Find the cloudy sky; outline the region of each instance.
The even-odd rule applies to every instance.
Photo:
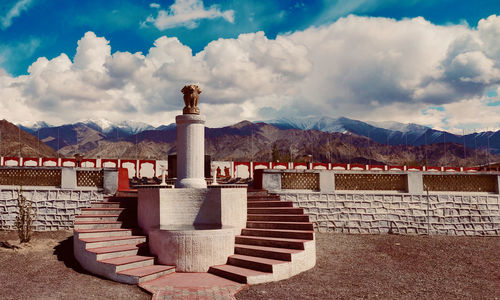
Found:
[[[411,122],[449,130],[500,128],[500,2],[495,0],[344,0],[275,1],[217,0],[179,0],[171,1],[121,0],[50,0],[2,0],[0,4],[0,119],[27,124],[40,120],[56,125],[88,119],[106,119],[114,122],[133,120],[156,125],[172,123],[183,107],[181,87],[189,83],[198,83],[203,90],[200,107],[210,126],[228,125],[243,120],[265,120],[283,117],[346,117],[367,121],[388,121]]]

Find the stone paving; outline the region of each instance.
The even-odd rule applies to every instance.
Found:
[[[168,300],[173,299],[177,300],[184,299],[215,300],[235,299],[234,295],[246,286],[208,273],[173,273],[138,285],[153,294],[152,300]]]

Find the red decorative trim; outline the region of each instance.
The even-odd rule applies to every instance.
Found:
[[[12,161],[16,161],[18,166],[20,165],[20,158],[18,157],[4,157],[4,161],[3,162],[5,167],[7,161],[14,160]]]
[[[264,166],[266,170],[267,169],[269,168],[269,162],[253,162],[253,166],[254,170],[255,170],[257,166]]]
[[[111,162],[115,164],[115,167],[118,167],[118,160],[116,159],[101,159],[101,166],[99,167],[103,168],[104,167],[104,163],[109,162]]]
[[[77,162],[75,158],[61,158],[61,166],[64,166],[64,163],[67,162],[73,162],[75,166],[77,166]]]
[[[45,162],[54,162],[57,167],[58,165],[58,158],[51,158],[43,157],[42,159],[41,166],[45,166]]]
[[[293,162],[293,169],[295,169],[299,166],[303,166],[307,168],[306,169],[308,168],[308,163],[300,162]]]
[[[288,170],[288,163],[282,162],[272,162],[272,167],[273,169],[278,166],[284,166],[286,170],[287,168]]]
[[[324,169],[328,169],[328,163],[312,163],[312,169],[315,169],[315,167],[320,166],[322,166],[326,168]]]
[[[423,166],[408,166],[407,169],[409,171],[421,171],[423,170]]]
[[[404,170],[404,166],[398,165],[392,165],[388,166],[388,168],[389,172],[391,170],[397,170],[402,171]]]
[[[441,171],[441,167],[431,166],[427,166],[426,169],[428,171]]]
[[[336,164],[332,164],[331,167],[332,170],[338,168],[343,168],[341,169],[347,170],[348,169],[348,165],[346,164],[342,164],[334,163]]]
[[[361,168],[362,170],[366,170],[366,165],[362,164],[351,164],[350,166],[350,170],[353,170],[353,168]]]
[[[89,162],[93,163],[95,169],[96,167],[97,169],[97,160],[95,159],[85,158],[81,160],[80,165],[80,166],[84,166],[83,165],[85,162]]]
[[[39,166],[39,158],[29,157],[25,158],[23,158],[23,166],[26,166],[26,162],[31,161],[32,161],[36,162],[36,165],[34,166]]]

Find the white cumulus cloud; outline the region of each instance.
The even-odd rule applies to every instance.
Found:
[[[5,15],[1,16],[0,17],[0,27],[4,30],[11,26],[12,24],[12,20],[17,17],[20,16],[23,11],[28,10],[31,4],[32,4],[32,0],[19,0],[7,11]]]
[[[206,9],[202,0],[176,0],[169,8],[168,10],[162,10],[158,4],[153,3],[150,6],[154,8],[159,9],[156,16],[150,15],[143,24],[152,24],[160,30],[164,30],[170,28],[179,27],[196,28],[198,25],[200,20],[209,19],[222,18],[231,23],[234,23],[234,10],[221,11],[215,4],[207,8]]]
[[[195,53],[175,37],[161,36],[146,53],[112,52],[107,39],[88,32],[78,42],[76,54],[72,61],[65,53],[52,59],[41,57],[30,66],[27,75],[13,77],[0,71],[0,100],[0,117],[16,122],[43,120],[53,124],[68,123],[76,120],[105,118],[117,122],[125,120],[141,121],[156,125],[172,123],[183,107],[181,89],[185,84],[198,83],[203,90],[200,102],[202,113],[206,114],[209,126],[225,125],[245,119],[260,120],[284,116],[344,116],[363,120],[411,122],[443,128],[459,128],[465,125],[498,128],[500,108],[485,97],[487,92],[500,90],[500,59],[496,41],[499,37],[500,17],[494,16],[480,21],[477,28],[460,25],[437,26],[421,18],[399,20],[349,16],[327,26],[315,27],[270,39],[262,32],[243,34],[233,39],[221,39],[211,42],[201,52]]]

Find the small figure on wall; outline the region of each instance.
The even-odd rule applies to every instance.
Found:
[[[200,110],[198,107],[199,96],[202,92],[202,90],[196,85],[187,85],[182,88],[181,92],[185,95],[183,97],[185,105],[183,109],[183,114],[200,114]]]

